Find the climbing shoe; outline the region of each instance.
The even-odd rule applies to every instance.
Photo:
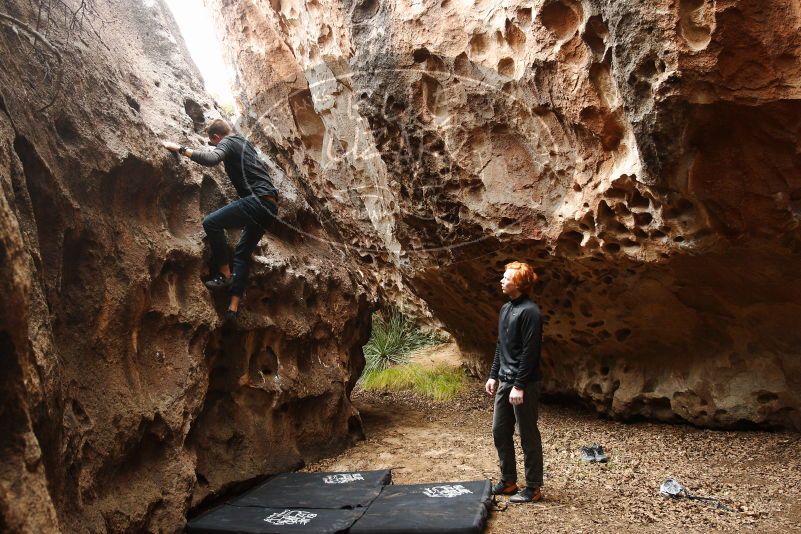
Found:
[[[594,451],[595,461],[600,463],[604,463],[608,461],[608,455],[604,451],[603,447],[599,445],[595,445],[593,448]]]
[[[499,482],[492,487],[492,495],[511,495],[517,492],[519,488],[514,482]]]
[[[537,502],[542,500],[542,496],[540,488],[532,488],[526,487],[515,495],[511,496],[509,500],[510,503],[518,503]]]
[[[233,310],[228,309],[224,314],[222,318],[223,324],[228,325],[232,325],[236,324],[238,312]]]
[[[222,274],[218,274],[210,279],[204,282],[207,288],[215,290],[220,289],[228,289],[232,283],[233,277],[226,277]]]
[[[596,462],[595,445],[587,447],[581,447],[579,453],[580,451],[580,460],[587,462]]]

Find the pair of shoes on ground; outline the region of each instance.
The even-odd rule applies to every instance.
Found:
[[[537,502],[542,500],[542,495],[539,487],[531,488],[527,487],[520,490],[515,482],[499,482],[492,487],[492,495],[511,495],[508,502],[515,503]]]
[[[608,461],[608,456],[604,451],[603,447],[597,444],[594,444],[588,447],[582,447],[580,450],[580,456],[581,460],[587,462],[591,463],[593,462],[604,463]]]

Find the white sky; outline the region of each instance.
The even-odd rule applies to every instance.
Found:
[[[224,63],[221,45],[216,32],[211,15],[203,4],[203,0],[165,0],[174,16],[191,55],[203,78],[206,89],[220,105],[235,107],[232,88],[234,77],[233,73]]]

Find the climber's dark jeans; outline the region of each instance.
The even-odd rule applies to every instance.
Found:
[[[233,202],[215,211],[204,218],[203,227],[209,239],[214,263],[218,267],[229,263],[228,258],[228,247],[225,233],[225,229],[242,228],[241,236],[235,250],[232,268],[233,279],[230,291],[232,295],[242,296],[247,284],[250,257],[264,233],[274,222],[278,208],[274,203],[252,195]]]
[[[541,388],[541,382],[531,382],[525,387],[522,405],[513,406],[509,402],[509,396],[513,386],[512,382],[499,382],[495,398],[493,418],[493,434],[495,446],[498,452],[502,482],[517,482],[517,471],[513,438],[516,421],[517,422],[524,458],[526,486],[530,488],[542,487],[543,482],[543,457],[541,437],[537,424],[539,399]]]

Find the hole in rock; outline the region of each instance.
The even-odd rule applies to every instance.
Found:
[[[768,403],[773,401],[778,400],[778,396],[774,393],[770,392],[761,392],[757,397],[757,401],[760,403]]]
[[[498,72],[502,75],[508,77],[514,76],[515,67],[513,58],[507,57],[500,60],[498,64]]]
[[[630,196],[628,202],[629,206],[633,208],[649,208],[650,204],[649,198],[644,197],[637,189],[631,190]]]
[[[127,102],[129,106],[130,107],[138,113],[140,110],[140,105],[138,101],[131,96],[127,95],[125,97]]]
[[[518,52],[522,49],[526,41],[526,37],[522,30],[510,20],[507,18],[505,25],[505,39],[512,49]]]
[[[662,418],[672,419],[675,417],[672,410],[670,398],[660,397],[658,398],[650,399],[646,402],[651,411],[652,416]]]
[[[427,70],[437,72],[442,72],[449,73],[450,69],[443,59],[436,55],[431,54],[428,58],[426,62],[426,66]],[[458,83],[458,80],[454,80],[454,84]]]
[[[487,49],[488,45],[488,39],[486,33],[480,33],[473,35],[469,42],[471,56],[479,56],[483,54]]]
[[[706,47],[711,41],[711,29],[709,24],[705,20],[705,0],[679,0],[679,23],[681,35],[692,50],[700,50]]]
[[[598,56],[602,56],[606,47],[605,42],[608,32],[606,25],[603,20],[599,15],[594,15],[589,18],[585,26],[585,30],[582,37],[585,42],[594,54]]]
[[[540,14],[540,19],[543,25],[549,30],[559,39],[565,39],[570,37],[577,31],[580,20],[580,16],[578,12],[579,7],[564,1],[558,0],[550,3],[544,6]]]
[[[352,21],[359,23],[364,22],[372,18],[378,13],[380,6],[380,2],[377,0],[363,0],[357,4],[357,5],[353,12]]]
[[[625,128],[616,115],[608,115],[604,118],[603,127],[601,134],[601,142],[604,149],[608,151],[616,150],[619,146],[625,134]]]
[[[430,54],[427,48],[423,47],[414,50],[412,55],[413,59],[416,63],[420,63],[424,62],[429,58]]]
[[[647,212],[642,212],[633,214],[634,220],[636,225],[641,226],[647,226],[652,222],[653,218],[652,214]]]
[[[631,213],[629,209],[624,202],[618,202],[614,207],[615,214],[620,217],[624,217],[630,215]]]
[[[599,202],[597,210],[597,217],[598,221],[604,223],[610,220],[614,220],[615,215],[613,211],[610,207],[604,200]]]
[[[60,138],[66,143],[73,143],[78,137],[78,133],[74,121],[67,115],[60,115],[55,122],[55,129]]]
[[[612,187],[606,191],[605,196],[611,199],[625,199],[626,195],[626,192],[620,188]]]

